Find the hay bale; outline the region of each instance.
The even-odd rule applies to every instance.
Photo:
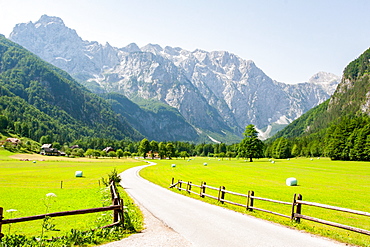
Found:
[[[286,185],[289,186],[297,186],[297,179],[293,177],[289,177],[291,178],[287,178],[286,181]]]
[[[176,167],[176,164],[172,164],[171,167],[174,167],[172,168]]]
[[[202,165],[206,166],[209,164],[205,163]]]
[[[75,173],[75,177],[83,177],[83,172],[81,171],[76,171]]]

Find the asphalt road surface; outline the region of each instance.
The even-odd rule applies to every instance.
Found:
[[[318,247],[347,246],[336,242],[269,222],[213,205],[169,191],[144,179],[139,176],[139,171],[146,166],[142,166],[129,169],[120,174],[122,180],[121,184],[126,190],[138,203],[166,225],[178,233],[194,246],[198,246],[205,247],[210,246],[214,247],[219,246],[231,246],[235,247],[240,246],[246,247],[250,246],[277,247]],[[175,242],[172,246],[178,246]]]

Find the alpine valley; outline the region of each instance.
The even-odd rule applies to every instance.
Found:
[[[9,38],[51,64],[67,72],[78,82],[84,85],[92,92],[100,95],[112,104],[112,109],[136,130],[149,139],[161,140],[174,140],[204,142],[236,142],[240,140],[244,129],[248,124],[254,124],[260,132],[261,139],[266,139],[312,108],[327,100],[334,92],[341,78],[330,73],[320,72],[314,75],[306,83],[290,84],[278,82],[270,78],[250,60],[245,60],[226,51],[217,51],[209,52],[201,50],[189,51],[180,48],[150,44],[140,48],[134,43],[122,48],[112,47],[108,42],[104,45],[84,40],[73,29],[67,28],[61,18],[44,15],[35,23],[29,22],[16,25]]]

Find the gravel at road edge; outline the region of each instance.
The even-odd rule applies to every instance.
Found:
[[[102,247],[121,247],[125,246],[136,247],[171,247],[176,246],[189,247],[193,245],[183,237],[157,218],[145,208],[136,201],[134,202],[138,205],[144,216],[144,221],[145,229],[140,233],[134,234],[124,239],[106,244],[100,246]]]

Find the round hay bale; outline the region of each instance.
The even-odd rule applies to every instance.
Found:
[[[205,163],[202,165],[206,166],[209,164]]]
[[[287,178],[286,181],[286,185],[289,186],[297,186],[297,179],[293,177],[289,177],[291,178]]]
[[[82,177],[83,176],[83,172],[81,171],[76,171],[75,173],[75,177]]]
[[[176,167],[176,164],[172,164],[171,167],[174,167],[172,168]]]
[[[272,164],[276,163],[274,162],[276,161],[271,161]]]

